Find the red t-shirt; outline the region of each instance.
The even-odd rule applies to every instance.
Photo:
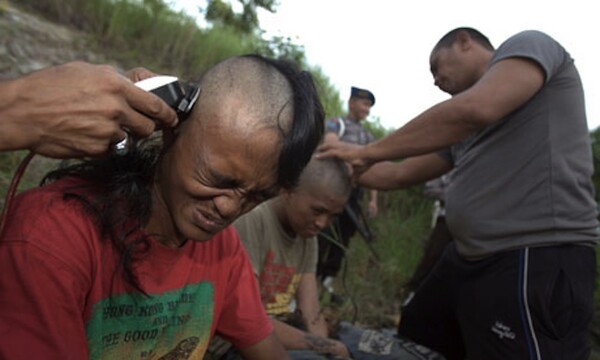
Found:
[[[136,263],[135,270],[140,284],[149,296],[134,291],[123,280],[119,267],[119,257],[109,240],[99,238],[97,228],[77,200],[63,200],[64,187],[74,185],[73,180],[60,180],[53,184],[28,191],[17,197],[9,215],[0,248],[0,359],[152,359],[166,356],[187,355],[182,358],[201,359],[212,336],[217,332],[241,348],[257,343],[271,333],[272,326],[262,306],[257,285],[249,260],[233,228],[229,227],[206,242],[188,241],[179,249],[166,248],[150,238],[150,248],[143,259]]]

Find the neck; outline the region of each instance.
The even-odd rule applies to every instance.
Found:
[[[289,222],[289,219],[285,210],[285,203],[283,198],[284,197],[280,196],[269,203],[269,207],[270,205],[285,232],[292,237],[296,235],[291,226]]]
[[[183,245],[185,238],[179,234],[175,227],[167,206],[156,183],[155,182],[152,192],[152,209],[149,221],[148,222],[144,229],[148,234],[155,236],[158,242],[169,248],[177,248]]]
[[[355,116],[349,113],[348,115],[347,113],[346,119],[351,120],[357,122],[361,121]]]

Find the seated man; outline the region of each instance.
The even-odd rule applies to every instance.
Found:
[[[319,159],[313,158],[302,173],[298,187],[260,205],[236,221],[234,225],[250,257],[255,275],[258,279],[263,304],[271,317],[277,338],[282,342],[292,359],[303,360],[313,360],[337,358],[372,359],[394,359],[411,360],[424,359],[437,360],[442,358],[428,349],[403,339],[399,340],[376,331],[360,329],[343,321],[339,334],[341,341],[329,338],[327,323],[321,313],[318,300],[316,272],[318,245],[316,235],[330,224],[333,218],[343,210],[352,190],[349,173],[345,164],[337,159]],[[233,360],[240,358],[230,345],[216,337],[210,345],[207,359]],[[291,319],[292,303],[295,307],[295,313],[301,320],[288,323],[284,320]],[[289,324],[298,323],[296,327]]]
[[[253,266],[254,273],[258,279],[263,304],[271,318],[277,337],[287,350],[309,350],[315,353],[331,354],[348,359],[350,355],[345,345],[339,341],[328,338],[327,324],[320,310],[316,274],[318,245],[316,235],[330,223],[334,216],[342,212],[351,192],[351,184],[348,170],[342,161],[335,159],[318,160],[312,159],[301,175],[298,187],[292,190],[287,190],[279,196],[258,206],[254,210],[238,219],[234,225],[248,253]],[[213,359],[226,359],[237,358],[235,351],[215,338],[210,351]],[[293,311],[291,306],[294,301],[296,313],[300,315],[303,330],[286,323],[283,319]],[[322,358],[314,353],[311,358],[317,359]],[[291,357],[295,359],[294,352],[290,352]]]
[[[272,332],[273,327],[262,306],[258,289],[249,260],[231,223],[240,216],[282,189],[295,187],[300,174],[323,135],[323,112],[311,76],[289,63],[252,56],[242,56],[225,60],[207,72],[201,80],[201,93],[190,116],[175,128],[163,130],[163,143],[158,136],[137,144],[127,153],[85,162],[58,170],[48,177],[51,183],[21,194],[15,200],[0,238],[0,359],[172,359],[177,358],[202,359],[211,337],[217,332],[233,342],[247,359],[287,359],[287,354]]]

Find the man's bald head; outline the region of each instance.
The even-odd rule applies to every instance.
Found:
[[[201,83],[201,93],[191,118],[200,117],[209,121],[214,118],[209,114],[219,109],[231,112],[230,116],[218,118],[229,122],[240,132],[254,131],[258,128],[281,128],[285,133],[289,133],[293,119],[294,113],[293,90],[286,77],[274,67],[263,61],[253,57],[235,57],[224,61],[218,64],[203,77]],[[214,124],[207,123],[203,125],[210,126]],[[208,117],[202,116],[208,113]]]
[[[309,160],[321,139],[324,131],[323,124],[324,112],[311,76],[308,72],[302,71],[293,63],[281,60],[274,60],[254,55],[229,58],[216,65],[202,77],[200,95],[188,122],[191,129],[197,126],[201,128],[223,126],[224,131],[235,131],[237,136],[251,136],[259,130],[272,129],[278,138],[280,146],[273,150],[273,155],[279,157],[278,166],[278,184],[286,189],[295,186],[302,170]]]

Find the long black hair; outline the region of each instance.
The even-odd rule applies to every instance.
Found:
[[[66,166],[62,166],[46,175],[41,183],[48,183],[64,177],[75,177],[84,180],[81,184],[65,189],[64,199],[78,201],[94,221],[101,239],[109,239],[120,255],[120,268],[115,269],[116,276],[122,268],[122,275],[126,282],[143,293],[132,269],[132,264],[136,257],[142,254],[144,249],[149,249],[148,238],[139,230],[148,223],[151,214],[152,204],[151,190],[157,167],[165,149],[160,140],[143,140],[139,145],[131,148],[126,155],[113,155],[103,158],[88,160]]]

